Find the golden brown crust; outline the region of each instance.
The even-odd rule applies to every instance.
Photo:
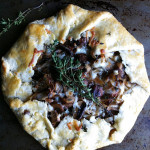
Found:
[[[6,82],[4,83],[2,87],[3,91],[6,91],[4,93],[5,95],[9,95],[10,97],[15,95],[16,89],[18,89],[21,83],[21,80],[14,75],[10,73],[9,73],[6,78]]]
[[[144,89],[138,86],[137,86],[132,89],[132,93],[130,94],[124,94],[123,97],[124,102],[119,111],[119,113],[116,117],[115,115],[115,122],[114,126],[116,130],[112,135],[111,134],[110,140],[115,141],[119,143],[123,140],[125,135],[130,131],[134,124],[138,116],[138,115],[142,109],[144,105],[146,100],[148,99],[149,95]]]
[[[28,67],[33,55],[34,48],[36,47],[36,44],[41,44],[42,40],[42,37],[46,35],[46,31],[44,29],[44,25],[34,24],[30,24],[27,28],[24,34],[16,43],[12,48],[9,54],[8,53],[8,57],[12,58],[16,60],[18,66],[17,71],[22,71]],[[25,42],[22,42],[23,41]]]
[[[3,91],[7,101],[26,131],[42,144],[45,147],[47,147],[52,150],[61,149],[73,150],[80,149],[94,149],[106,146],[115,143],[121,142],[134,124],[138,115],[139,114],[149,95],[150,86],[145,67],[144,60],[144,50],[143,45],[136,40],[114,17],[113,15],[108,12],[98,12],[85,10],[75,5],[68,5],[68,7],[60,12],[57,17],[52,17],[40,21],[36,21],[28,25],[24,33],[18,41],[14,45],[6,56],[2,58]],[[50,121],[47,119],[48,105],[45,103],[37,101],[28,101],[29,97],[32,93],[32,89],[31,78],[34,74],[33,67],[36,63],[40,53],[36,54],[33,64],[29,66],[33,56],[34,48],[42,51],[44,43],[52,43],[54,39],[58,39],[62,43],[70,36],[77,40],[84,31],[89,30],[95,26],[96,37],[100,42],[105,43],[102,45],[98,45],[95,50],[95,54],[100,53],[100,49],[105,49],[106,53],[114,51],[119,51],[126,69],[125,71],[129,76],[132,82],[138,85],[132,90],[131,94],[126,94],[123,96],[124,102],[121,107],[119,114],[115,117],[116,121],[114,126],[112,126],[103,119],[99,119],[93,124],[86,120],[84,120],[90,129],[87,133],[83,133],[82,130],[78,132],[74,130],[69,130],[66,123],[74,120],[70,117],[65,118],[55,130]],[[117,129],[109,138],[109,134],[112,128]],[[69,139],[73,140],[72,142],[68,141]],[[50,30],[49,34],[46,30]],[[24,113],[28,111],[28,114]],[[126,122],[131,122],[127,124]]]
[[[126,72],[129,76],[132,83],[136,83],[142,87],[149,93],[150,93],[150,88],[149,81],[146,70],[144,59],[144,49],[139,49],[141,50],[130,51],[124,52],[126,51],[120,51],[120,54],[123,60],[124,65],[126,66],[126,70],[125,70]]]
[[[9,104],[12,109],[20,108],[22,106],[23,102],[19,99],[9,99]]]

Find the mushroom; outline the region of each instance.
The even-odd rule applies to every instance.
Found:
[[[86,72],[87,73],[89,73],[91,70],[91,66],[89,64],[85,64]]]
[[[48,116],[47,114],[49,120],[50,120],[53,126],[56,127],[60,121],[59,115],[58,115],[57,111],[51,111],[53,112],[48,112]]]
[[[51,75],[49,74],[45,74],[43,78],[44,82],[45,80],[46,85],[50,87],[52,90],[54,87],[54,80],[53,80]]]
[[[119,105],[114,102],[110,104],[107,108],[108,111],[112,111],[110,112],[114,115],[117,115],[119,111]]]
[[[79,109],[78,108],[76,119],[79,119],[79,121],[82,117],[85,111],[86,107],[86,104],[83,100],[82,103]]]
[[[112,87],[109,88],[105,90],[105,94],[106,92],[109,96],[110,94],[110,97],[115,98],[119,95],[120,91],[120,89],[116,88],[112,86]]]
[[[58,113],[62,113],[64,110],[64,108],[62,104],[59,104],[55,102],[53,102],[52,104],[51,102],[51,106],[55,109],[53,110],[57,110]]]
[[[87,45],[87,41],[86,37],[81,37],[79,41],[80,43],[81,48],[82,46],[86,46]]]
[[[69,103],[73,104],[75,100],[75,97],[71,96],[69,96],[65,98],[62,98],[62,102],[66,104],[71,104]]]
[[[72,107],[73,105],[73,103],[67,103],[62,105],[65,107],[63,108],[67,109]]]
[[[114,101],[113,99],[109,98],[105,99],[102,99],[101,102],[106,105],[108,106],[108,105]]]
[[[87,60],[87,55],[83,53],[79,53],[81,54],[76,54],[76,56],[81,63],[85,63]]]
[[[118,77],[117,75],[118,78],[116,79],[120,80],[124,79],[125,71],[124,72],[125,69],[122,63],[117,63],[118,69]]]
[[[32,101],[33,99],[40,100],[45,100],[45,99],[47,96],[47,91],[44,91],[40,93],[34,93],[32,96]]]
[[[48,98],[46,98],[45,101],[49,103],[51,103],[55,100]]]
[[[56,93],[58,93],[62,92],[63,88],[61,84],[58,82],[56,82],[54,86],[54,89]]]
[[[100,97],[104,94],[103,87],[99,86],[100,85],[95,85],[93,89],[93,94],[94,98],[99,97]]]
[[[74,55],[73,51],[69,48],[68,49],[67,45],[62,45],[64,44],[59,43],[58,48],[59,48],[72,56]]]

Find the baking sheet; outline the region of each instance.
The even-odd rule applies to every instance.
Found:
[[[12,19],[16,18],[18,12],[24,10],[28,8],[37,6],[43,2],[45,2],[42,11],[34,11],[29,15],[27,17],[25,21],[19,26],[12,27],[9,32],[5,33],[0,39],[0,56],[3,56],[22,33],[24,30],[26,25],[30,22],[37,19],[41,19],[49,16],[54,15],[62,8],[64,8],[67,4],[71,3],[76,4],[84,8],[92,10],[105,10],[109,11],[114,14],[114,15],[127,29],[130,33],[136,37],[136,39],[140,41],[144,45],[145,49],[145,56],[146,66],[148,73],[149,78],[150,76],[150,16],[150,1],[140,0],[141,1],[129,0],[116,0],[118,1],[112,0],[103,1],[95,0],[81,0],[83,1],[74,0],[70,1],[66,0],[58,0],[54,1],[50,0],[45,1],[39,0],[0,0],[0,18],[8,18],[8,17]],[[24,131],[11,111],[7,105],[3,100],[2,92],[0,94],[0,150],[44,150],[44,148],[29,135]],[[144,108],[138,118],[136,123],[130,132],[125,139],[121,144],[113,145],[100,149],[103,150],[150,150],[150,98],[147,102],[144,107]]]

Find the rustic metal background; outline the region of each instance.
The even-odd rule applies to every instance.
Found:
[[[0,39],[0,56],[3,56],[9,49],[22,33],[24,30],[26,25],[30,22],[34,20],[41,19],[50,16],[55,15],[60,9],[64,8],[67,4],[71,3],[76,4],[84,8],[92,10],[105,10],[109,11],[114,14],[115,17],[126,27],[128,31],[136,37],[140,42],[144,44],[145,50],[145,57],[146,65],[149,77],[150,77],[150,61],[149,63],[150,57],[150,1],[142,0],[138,1],[134,0],[109,0],[105,1],[93,0],[71,0],[73,1],[65,0],[43,0],[45,1],[39,0],[0,0],[0,18],[8,18],[12,19],[16,18],[19,11],[23,11],[28,8],[37,6],[43,2],[44,2],[43,10],[39,11],[34,11],[28,15],[25,21],[19,26],[12,27],[9,32],[5,33]],[[3,99],[2,93],[0,91],[0,150],[44,150],[41,145],[37,142],[23,130],[21,126]],[[113,145],[100,150],[150,150],[150,98],[145,105],[145,106],[138,118],[136,124],[121,144]]]

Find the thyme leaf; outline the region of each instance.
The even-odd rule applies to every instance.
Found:
[[[6,19],[2,18],[2,21],[1,19],[0,24],[4,26],[2,29],[1,33],[0,31],[0,36],[1,36],[10,29],[13,25],[17,25],[17,26],[21,24],[25,19],[26,16],[32,11],[38,9],[42,9],[40,8],[44,5],[43,4],[42,2],[39,6],[33,8],[29,8],[23,12],[20,11],[17,18],[13,20],[12,20],[9,18]]]

